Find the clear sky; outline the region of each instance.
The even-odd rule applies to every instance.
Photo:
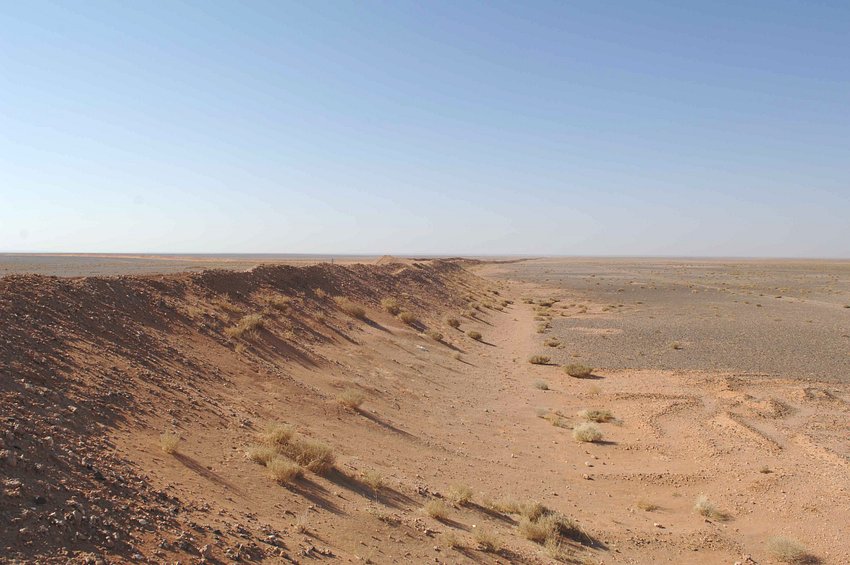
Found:
[[[650,1],[468,2],[464,1],[144,2],[0,1],[0,251],[359,253],[795,256],[850,257],[850,1]]]

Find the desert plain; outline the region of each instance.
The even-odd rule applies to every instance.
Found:
[[[850,563],[850,262],[794,260],[557,258],[514,260],[355,258],[333,264],[318,259],[206,258],[26,258],[3,259],[0,283],[0,558],[3,562],[78,563],[634,563]]]

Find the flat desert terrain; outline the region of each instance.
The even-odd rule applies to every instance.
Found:
[[[104,277],[75,264],[69,278],[15,273],[0,278],[0,403],[3,415],[0,439],[0,560],[7,562],[529,563],[632,564],[667,563],[850,563],[850,307],[850,262],[621,259],[447,260],[415,261],[382,257],[338,264],[212,265],[231,269],[192,271],[197,265],[147,265],[143,274],[100,262]]]

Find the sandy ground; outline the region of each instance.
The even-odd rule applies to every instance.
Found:
[[[680,313],[679,286],[692,284],[678,265],[659,265],[627,276],[641,292],[625,299],[624,282],[576,284],[576,278],[600,278],[599,270],[576,275],[574,263],[552,260],[483,265],[448,263],[306,268],[274,267],[251,272],[65,281],[35,277],[8,277],[0,282],[0,316],[6,327],[0,347],[1,403],[5,414],[0,471],[5,479],[0,515],[5,560],[108,561],[463,563],[780,563],[767,546],[773,536],[792,537],[808,550],[797,562],[850,563],[846,518],[850,513],[850,390],[839,374],[847,359],[827,348],[814,376],[725,364],[736,357],[712,350],[703,361],[670,361],[666,350],[647,360],[633,351],[652,348],[634,335],[635,313],[650,305],[659,325]],[[266,424],[288,422],[300,435],[330,444],[336,455],[334,470],[278,485],[244,455]],[[844,267],[836,267],[835,282],[783,286],[793,308],[808,307],[814,325],[842,325],[847,320]],[[575,520],[584,533],[568,532],[548,548],[521,535],[522,516],[510,508],[536,501]],[[761,342],[757,335],[735,329],[741,318],[729,316],[728,324],[699,335],[699,316],[672,335],[685,345],[669,351],[685,359],[707,339],[738,341],[742,358]],[[581,409],[610,409],[617,421],[599,424],[603,441],[579,444],[571,435]],[[444,500],[457,485],[471,489],[471,502],[448,506],[440,521],[422,510],[430,502]],[[226,335],[246,314],[263,312],[264,326],[239,338]],[[420,321],[408,326],[379,306],[387,295],[395,298]],[[330,299],[343,294],[367,309],[364,320],[348,316]],[[580,361],[597,367],[590,378],[570,378],[557,364]],[[734,292],[756,292],[775,283],[753,272]],[[174,431],[182,438],[176,455],[160,449],[162,431]],[[364,396],[359,409],[343,408],[336,399],[352,388]],[[708,517],[693,510],[700,495],[714,504]],[[480,545],[481,532],[496,538],[497,552]],[[532,354],[550,355],[552,365],[529,365]],[[289,304],[270,310],[270,295],[288,297]],[[444,335],[439,343],[422,332],[430,329]],[[446,325],[447,316],[461,320],[459,330]],[[467,337],[469,329],[482,333],[481,342]],[[717,283],[733,281],[718,268]],[[811,280],[794,269],[788,279]],[[617,347],[635,360],[615,358]],[[592,269],[622,269],[597,262]],[[798,355],[815,357],[800,346]]]

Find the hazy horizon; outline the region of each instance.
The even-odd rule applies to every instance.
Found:
[[[842,3],[759,2],[695,5],[655,1],[621,3],[339,2],[321,4],[286,2],[85,3],[13,2],[0,9],[0,61],[0,253],[250,254],[731,258],[850,258],[850,38],[850,5]]]

